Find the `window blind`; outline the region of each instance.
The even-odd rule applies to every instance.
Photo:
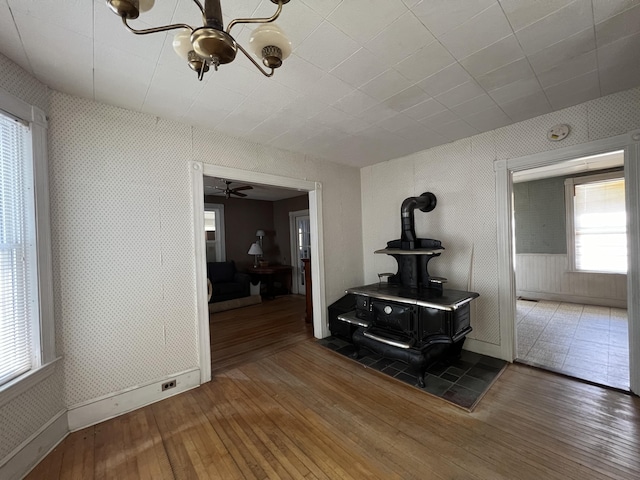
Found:
[[[581,270],[617,273],[627,273],[627,251],[625,186],[623,178],[576,185],[574,198],[575,226],[576,269]]]
[[[30,166],[29,128],[18,121],[5,115],[0,112],[0,385],[31,369],[33,361],[31,335],[31,318],[33,314],[30,279],[34,277],[35,261],[35,252],[29,224],[33,216],[33,203],[32,170]]]

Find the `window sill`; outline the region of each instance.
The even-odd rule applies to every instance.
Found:
[[[31,388],[48,378],[55,370],[55,366],[61,358],[60,356],[49,363],[38,368],[30,371],[11,381],[4,385],[0,386],[0,408]]]
[[[580,270],[570,269],[566,271],[567,273],[578,274],[586,274],[613,275],[618,275],[625,276],[627,275],[626,271],[625,273],[613,272],[593,271],[587,270]]]

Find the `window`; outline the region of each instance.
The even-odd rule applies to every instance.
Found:
[[[627,273],[627,243],[625,189],[623,171],[603,174],[572,178],[565,180],[565,190],[567,198],[568,251],[573,270],[608,273]]]
[[[36,252],[35,251],[34,230],[32,172],[30,167],[28,141],[30,134],[28,127],[16,120],[0,113],[0,366],[0,385],[33,368],[32,325],[35,312],[33,285]]]
[[[48,210],[48,179],[46,149],[46,118],[43,112],[0,89],[0,407],[52,373],[55,362],[55,356],[49,215]]]

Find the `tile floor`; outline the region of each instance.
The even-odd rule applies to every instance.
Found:
[[[629,353],[627,315],[626,309],[613,308],[547,301],[517,300],[517,358],[521,362],[557,371],[579,378],[622,389],[629,390]]]

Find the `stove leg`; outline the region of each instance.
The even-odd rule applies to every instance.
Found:
[[[355,349],[355,351],[351,354],[351,358],[356,360],[360,358],[360,350],[358,346],[356,344]]]
[[[420,388],[424,388],[425,386],[424,377],[425,373],[426,372],[422,371],[418,374],[418,385]]]

